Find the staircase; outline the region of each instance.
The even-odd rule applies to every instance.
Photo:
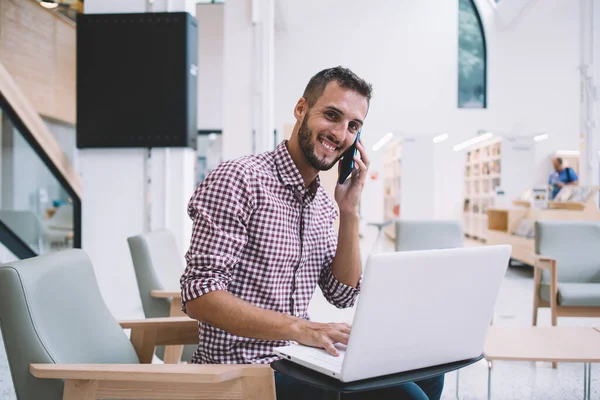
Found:
[[[37,2],[28,0],[0,0],[0,264],[12,258],[27,258],[53,251],[81,246],[81,198],[82,186],[80,178],[42,117],[74,124],[75,120],[75,25],[42,8]]]

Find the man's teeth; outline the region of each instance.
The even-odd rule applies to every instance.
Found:
[[[321,141],[321,144],[327,149],[333,151],[337,148],[335,147],[333,147],[325,143],[326,142]]]

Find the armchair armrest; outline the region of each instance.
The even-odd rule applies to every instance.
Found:
[[[140,320],[132,320],[120,321],[120,324],[123,329],[131,329],[131,334],[130,339],[142,364],[147,364],[151,363],[156,345],[174,345],[199,344],[198,322],[188,317],[168,317],[166,318],[152,318]]]
[[[119,323],[123,329],[171,329],[175,328],[182,329],[188,329],[192,328],[197,329],[199,322],[186,316],[184,317],[173,317],[155,318],[151,318],[136,320],[121,320]]]
[[[556,260],[552,258],[548,257],[540,256],[536,256],[534,264],[534,267],[549,270],[552,274],[552,270],[556,268]]]
[[[37,378],[44,378],[70,380],[129,381],[148,382],[197,383],[220,383],[243,377],[256,377],[272,375],[273,371],[269,365],[253,365],[245,364],[241,365],[221,364],[210,365],[200,364],[30,364],[30,373]]]
[[[151,296],[155,298],[181,298],[181,293],[180,291],[160,290],[151,290]]]
[[[275,388],[273,371],[269,365],[210,365],[176,364],[167,365],[159,364],[99,364],[30,364],[30,373],[37,378],[61,379],[65,381],[63,400],[72,400],[110,398],[143,398],[196,399],[221,398],[254,399],[275,400]]]

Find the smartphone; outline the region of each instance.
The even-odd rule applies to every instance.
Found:
[[[361,131],[359,130],[355,139],[355,141],[352,146],[345,151],[341,160],[340,159],[341,165],[340,173],[338,181],[339,184],[343,184],[352,172],[354,168],[354,157],[356,153],[357,149],[356,148],[356,144],[359,140]]]

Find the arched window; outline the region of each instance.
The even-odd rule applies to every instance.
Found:
[[[458,71],[458,108],[486,108],[487,104],[487,96],[486,45],[485,36],[482,23],[477,9],[473,0],[459,0]]]

